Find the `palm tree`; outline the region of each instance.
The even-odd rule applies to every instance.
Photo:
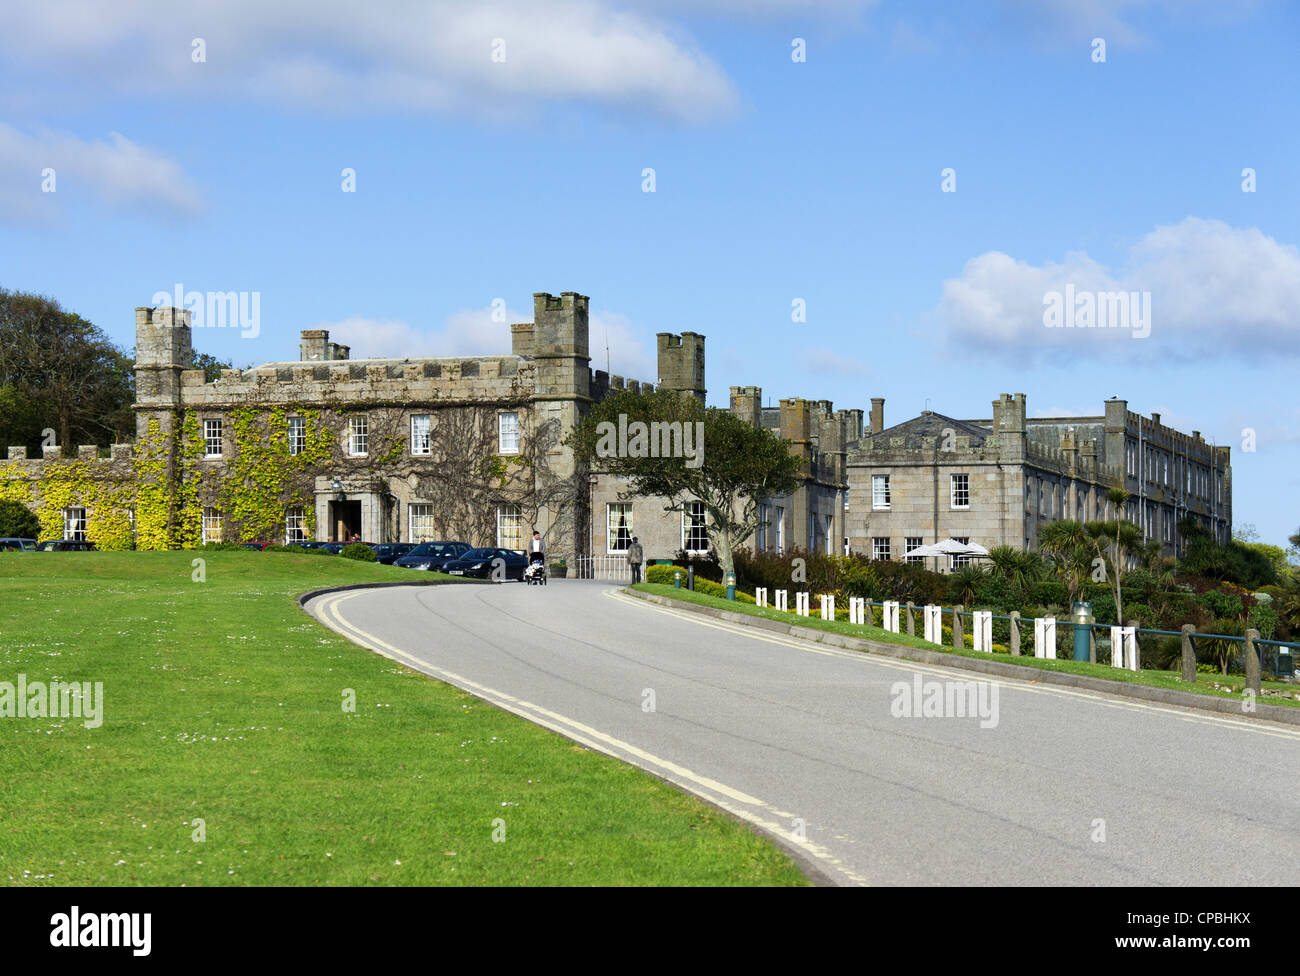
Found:
[[[1125,570],[1130,552],[1141,545],[1143,538],[1142,530],[1135,523],[1119,517],[1129,497],[1129,492],[1122,488],[1111,488],[1106,495],[1113,505],[1117,517],[1113,520],[1089,523],[1085,530],[1098,557],[1109,564],[1109,581],[1114,598],[1117,624],[1122,624],[1122,574]]]
[[[1058,576],[1066,588],[1071,605],[1074,601],[1091,567],[1094,548],[1084,524],[1075,520],[1063,519],[1039,527],[1038,535],[1039,547],[1049,558]]]
[[[968,606],[974,602],[977,588],[987,579],[988,571],[983,567],[975,563],[968,563],[949,576],[951,591],[955,602]]]
[[[1011,546],[1001,545],[990,549],[988,558],[994,574],[1005,580],[1022,600],[1030,585],[1042,579],[1046,569],[1043,558],[1036,551],[1022,550]]]

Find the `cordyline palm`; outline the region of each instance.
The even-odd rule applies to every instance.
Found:
[[[1037,552],[1021,550],[1011,546],[1003,545],[990,548],[988,558],[994,574],[1004,579],[1013,590],[1023,596],[1031,584],[1040,580],[1044,573],[1043,560]]]
[[[1117,624],[1123,624],[1121,576],[1130,552],[1142,542],[1143,534],[1139,526],[1128,520],[1117,518],[1113,520],[1090,523],[1084,528],[1098,556],[1108,563],[1109,581],[1114,598]],[[1108,490],[1107,496],[1114,506],[1116,513],[1121,512],[1130,494],[1120,487]]]
[[[1074,602],[1083,582],[1091,567],[1094,549],[1088,529],[1083,524],[1074,520],[1064,519],[1040,526],[1038,534],[1039,547],[1049,557],[1058,576],[1066,587],[1070,604]]]
[[[959,569],[950,576],[950,584],[956,602],[969,606],[975,601],[976,590],[985,579],[988,572],[982,567],[972,562]]]

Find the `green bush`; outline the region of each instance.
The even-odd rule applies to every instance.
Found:
[[[652,564],[646,567],[645,574],[645,582],[652,583],[672,585],[675,572],[681,571],[683,579],[683,587],[685,584],[686,572],[683,568],[673,565]]]
[[[243,547],[240,544],[232,542],[209,542],[203,544],[200,548],[206,551],[242,551]]]
[[[371,547],[361,543],[353,543],[346,546],[341,550],[340,555],[344,558],[368,562],[377,562],[377,555]],[[323,552],[326,550],[317,550]]]
[[[21,503],[13,500],[0,501],[0,537],[38,538],[40,526],[37,516]]]

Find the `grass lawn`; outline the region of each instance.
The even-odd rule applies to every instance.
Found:
[[[294,597],[313,588],[353,582],[426,578],[423,574],[332,557],[252,552],[6,553],[0,556],[0,681],[103,681],[103,725],[86,729],[79,718],[0,718],[0,881],[13,885],[716,884],[806,885],[788,856],[724,814],[640,772],[347,642],[302,613]],[[192,582],[191,559],[206,559],[206,582]],[[342,709],[344,689],[355,689],[355,712]],[[201,817],[207,839],[193,839]]]
[[[1176,672],[1153,670],[1134,672],[1098,663],[1040,659],[1032,657],[1032,638],[1028,644],[1030,656],[1012,656],[1008,653],[987,654],[969,649],[955,650],[949,645],[939,646],[905,634],[895,634],[878,627],[853,625],[845,621],[822,621],[819,616],[800,617],[795,614],[710,596],[664,584],[641,583],[631,588],[682,601],[780,621],[792,625],[831,632],[847,636],[947,653],[957,656],[986,660],[992,657],[1001,662],[1035,669],[1070,673],[1240,700],[1244,682],[1244,675],[1199,674],[1196,685],[1186,685]],[[1263,691],[1275,690],[1293,697],[1300,689],[1295,684],[1265,680],[1261,684]],[[1300,702],[1294,698],[1267,694],[1258,699],[1262,703],[1300,707]]]

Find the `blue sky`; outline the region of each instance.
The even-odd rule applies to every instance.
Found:
[[[325,326],[356,355],[462,355],[506,351],[509,334],[490,309],[501,298],[512,322],[530,319],[532,292],[575,290],[592,296],[594,366],[603,367],[606,335],[614,372],[654,380],[654,332],[694,330],[707,335],[710,403],[725,404],[729,385],[762,385],[766,400],[798,395],[861,408],[882,395],[891,425],[928,407],[957,417],[985,417],[999,392],[1026,392],[1031,413],[1097,414],[1107,396],[1233,448],[1235,516],[1277,544],[1298,527],[1300,413],[1290,386],[1300,352],[1300,151],[1295,102],[1300,15],[1293,4],[1063,0],[961,3],[836,0],[576,0],[385,4],[363,15],[341,0],[124,1],[108,8],[54,0],[17,12],[0,41],[0,287],[46,292],[132,346],[132,309],[174,289],[260,293],[258,333],[196,328],[195,345],[241,364],[296,358],[299,330]],[[1079,290],[1152,292],[1149,336],[1118,330],[1046,330],[1042,297],[1068,284]],[[356,192],[342,192],[342,169],[356,170]],[[55,169],[56,192],[41,193],[44,169]],[[790,320],[793,300],[806,302],[806,323]],[[806,61],[791,60],[793,39],[805,40]],[[643,169],[655,169],[655,193],[643,192]],[[942,192],[943,169],[955,171],[955,192]],[[1255,192],[1242,192],[1245,168],[1255,170]]]

